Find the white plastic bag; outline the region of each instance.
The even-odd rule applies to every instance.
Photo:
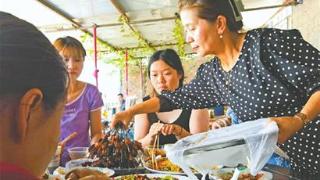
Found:
[[[167,145],[164,148],[169,159],[176,164],[180,166],[190,179],[198,179],[193,174],[190,168],[191,167],[204,175],[212,171],[213,167],[218,165],[236,167],[239,163],[247,165],[252,175],[256,175],[263,167],[267,162],[275,150],[278,136],[278,128],[276,123],[271,121],[268,119],[258,119],[260,120],[251,121],[223,128],[189,136],[178,141],[175,144]]]

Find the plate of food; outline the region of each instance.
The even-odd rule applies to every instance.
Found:
[[[163,149],[153,148],[149,148],[145,150],[145,155],[142,159],[142,163],[144,167],[145,168],[150,171],[152,172],[159,173],[167,174],[184,175],[184,174],[181,168],[177,165],[171,162],[166,156],[166,154],[164,150]]]
[[[188,180],[188,178],[186,176],[178,175],[159,174],[131,174],[133,175],[118,176],[113,179],[118,180]]]
[[[65,176],[69,172],[75,169],[81,169],[79,170],[86,169],[98,171],[110,177],[111,176],[115,174],[115,171],[111,169],[107,168],[97,167],[86,167],[76,166],[78,167],[74,167],[67,169],[68,168],[58,167],[53,173],[53,175],[60,176]]]
[[[261,171],[255,176],[254,176],[249,173],[249,169],[246,168],[246,169],[239,171],[239,175],[237,179],[240,180],[248,180],[246,179],[255,180],[272,180],[273,176],[270,172],[262,171]],[[235,168],[222,168],[211,175],[212,178],[218,180],[229,180],[233,177],[235,170]]]

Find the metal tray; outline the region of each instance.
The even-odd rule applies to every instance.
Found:
[[[226,142],[222,142],[206,145],[192,148],[185,150],[184,155],[194,154],[204,152],[216,150],[220,149],[229,148],[227,147],[237,146],[245,144],[245,140],[243,139],[237,139],[239,140],[234,140]]]

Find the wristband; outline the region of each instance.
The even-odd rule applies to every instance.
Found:
[[[302,121],[304,126],[308,123],[307,119],[307,115],[303,113],[298,113],[293,116],[301,120]]]

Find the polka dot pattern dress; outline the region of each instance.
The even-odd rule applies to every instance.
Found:
[[[196,78],[186,85],[174,92],[163,92],[160,98],[160,111],[166,111],[177,108],[182,108],[186,109],[197,108],[213,107],[218,104],[228,104],[234,111],[241,122],[253,120],[265,117],[269,117],[292,116],[299,112],[313,93],[320,90],[320,52],[302,38],[298,30],[290,30],[266,29],[257,29],[247,32],[241,52],[236,64],[230,71],[226,72],[222,69],[219,59],[216,57],[209,62],[201,65],[197,72]],[[292,170],[300,177],[313,176],[319,175],[320,165],[320,116],[317,117],[281,147],[286,151],[290,158]]]

